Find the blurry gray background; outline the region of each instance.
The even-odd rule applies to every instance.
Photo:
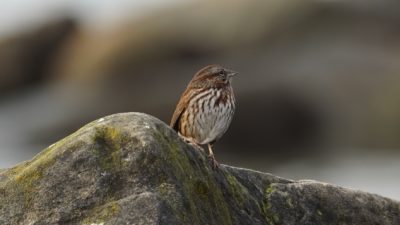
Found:
[[[155,116],[168,123],[177,102],[186,85],[196,71],[205,65],[217,63],[240,72],[233,83],[238,103],[238,108],[233,123],[224,137],[215,147],[216,157],[222,163],[255,169],[294,179],[314,179],[372,192],[400,200],[400,2],[396,0],[303,0],[272,0],[264,1],[248,0],[192,1],[174,0],[131,1],[125,0],[104,1],[54,0],[17,0],[3,2],[0,11],[0,168],[8,167],[32,157],[44,148],[78,129],[86,123],[108,114],[130,111],[144,112]]]

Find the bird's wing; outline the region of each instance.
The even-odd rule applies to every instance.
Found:
[[[177,106],[177,108],[176,108],[170,123],[170,127],[177,131],[179,130],[179,122],[182,115],[185,110],[185,104],[181,104],[181,101],[180,101]]]
[[[182,95],[175,110],[170,123],[170,127],[177,131],[178,131],[179,127],[179,122],[182,115],[185,111],[189,100],[188,95],[189,93],[187,88],[184,93]]]
[[[170,123],[170,127],[177,131],[178,131],[179,127],[179,124],[181,117],[185,111],[188,105],[190,100],[202,90],[203,89],[197,88],[192,87],[194,86],[188,86],[187,88],[182,95],[175,110]]]

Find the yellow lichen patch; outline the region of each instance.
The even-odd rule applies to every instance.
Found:
[[[5,171],[4,175],[8,178],[6,181],[1,183],[0,185],[7,191],[7,195],[22,195],[24,199],[24,205],[26,209],[32,206],[33,200],[37,191],[38,183],[43,177],[46,171],[57,161],[56,158],[62,154],[64,150],[73,151],[78,148],[83,143],[80,141],[76,141],[77,137],[82,133],[78,131],[53,144],[35,156],[32,160],[24,162],[6,171]],[[75,143],[71,146],[70,143]]]
[[[61,146],[67,146],[63,149],[69,149],[67,150],[75,149],[82,143],[80,142],[76,143],[76,137],[81,133],[78,131],[53,144],[39,153],[31,160],[20,164],[6,171],[6,177],[14,177],[15,181],[20,181],[28,177],[40,177],[40,176],[44,169],[46,169],[53,164],[56,156],[60,154]],[[75,142],[74,146],[70,146],[66,145],[73,139]]]
[[[278,215],[273,212],[272,210],[272,206],[269,198],[271,194],[276,191],[276,186],[275,188],[274,184],[272,184],[266,187],[264,194],[264,198],[262,210],[263,210],[263,214],[265,217],[265,218],[270,225],[274,225],[279,223],[280,220]]]
[[[270,185],[266,188],[265,192],[268,196],[269,195],[275,191],[275,189],[274,185]]]
[[[104,223],[108,221],[109,219],[114,218],[115,218],[117,214],[119,214],[121,209],[120,208],[119,204],[115,201],[111,201],[105,205],[96,207],[90,212],[88,216],[84,219],[82,224],[87,225],[94,224],[92,223],[99,224]]]
[[[99,158],[99,163],[101,168],[108,171],[114,170],[118,169],[123,162],[122,158],[121,151],[122,146],[126,144],[129,140],[129,138],[114,127],[102,126],[100,127],[95,127],[95,132],[93,138],[94,143],[98,143],[93,148],[94,152]]]
[[[13,179],[7,184],[11,185],[7,189],[14,188],[14,191],[22,192],[25,200],[24,204],[27,209],[32,205],[32,200],[35,195],[33,194],[37,191],[36,188],[37,187],[36,182],[42,178],[45,171],[48,168],[55,162],[56,153],[54,145],[45,150],[35,157],[32,161],[21,164],[9,170],[9,176],[12,175]]]
[[[95,127],[95,133],[93,138],[95,142],[96,141],[101,142],[101,144],[105,144],[107,145],[114,151],[118,150],[121,146],[121,142],[122,142],[124,138],[120,131],[117,129],[113,127],[105,126],[98,126],[100,127]]]

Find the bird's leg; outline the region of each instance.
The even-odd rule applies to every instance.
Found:
[[[219,164],[216,160],[214,156],[214,154],[212,150],[212,144],[209,143],[208,146],[209,153],[208,157],[212,165],[213,169],[217,169],[219,166]]]
[[[190,137],[186,137],[179,133],[177,134],[187,143],[192,146],[196,149],[200,151],[204,152],[204,149],[194,141],[194,139]]]

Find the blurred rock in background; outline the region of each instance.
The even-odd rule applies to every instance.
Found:
[[[68,38],[75,32],[76,24],[73,19],[60,19],[50,23],[36,29],[28,31],[0,40],[0,92],[2,100],[10,93],[17,92],[21,89],[28,88],[33,85],[40,84],[50,76],[48,69],[52,66],[55,61],[54,59],[59,51],[67,41]]]
[[[400,169],[400,100],[400,4],[393,0],[377,1],[320,1],[270,0],[265,2],[237,0],[233,1],[198,1],[150,10],[140,15],[127,13],[111,25],[96,24],[96,30],[84,19],[99,11],[82,10],[75,16],[61,14],[42,25],[38,24],[28,31],[10,35],[0,40],[0,167],[6,167],[29,158],[43,148],[77,129],[86,123],[105,115],[125,111],[136,111],[149,113],[168,123],[176,103],[189,80],[198,69],[207,64],[218,63],[240,72],[233,83],[238,102],[238,109],[229,131],[215,147],[217,156],[224,163],[262,170],[297,179],[318,179],[378,193],[400,199],[399,182],[394,178]]]

